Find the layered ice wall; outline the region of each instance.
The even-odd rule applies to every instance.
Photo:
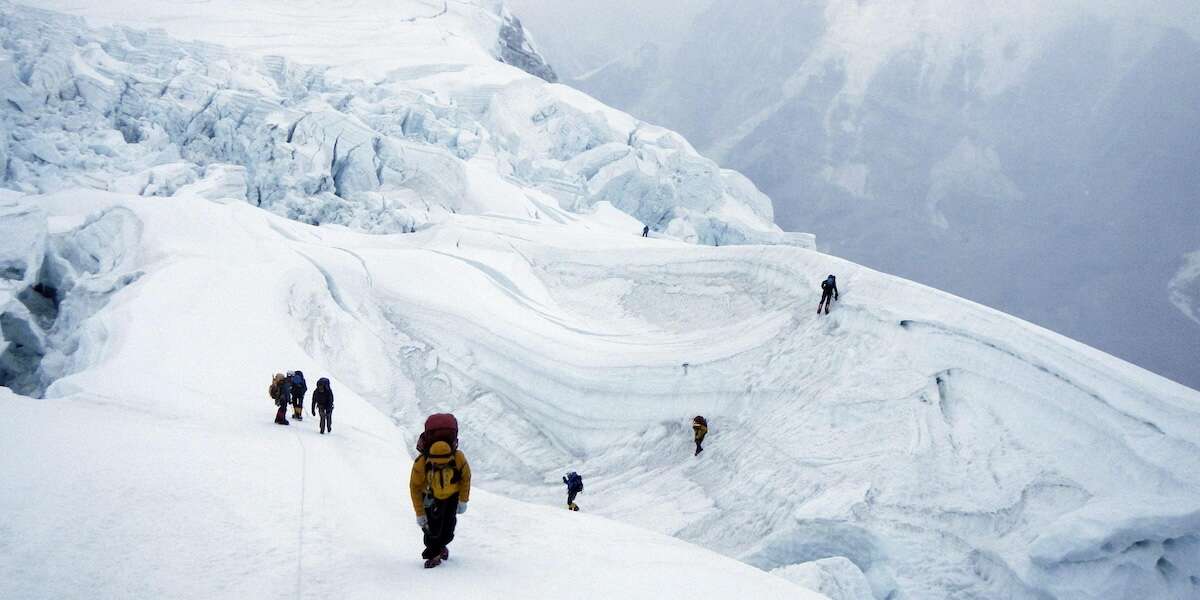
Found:
[[[550,204],[588,213],[598,202],[610,202],[658,232],[696,243],[723,244],[751,242],[811,244],[811,238],[784,234],[773,224],[770,201],[743,177],[699,156],[679,135],[640,122],[569,89],[536,78],[460,41],[435,63],[415,63],[412,55],[395,60],[381,50],[376,64],[347,51],[331,53],[343,61],[328,65],[302,64],[281,56],[242,53],[203,41],[176,42],[163,31],[114,26],[93,31],[79,18],[3,3],[0,130],[9,132],[0,142],[6,165],[0,183],[23,191],[44,192],[77,186],[166,197],[190,185],[233,195],[284,216],[312,223],[338,223],[373,232],[410,232],[456,213],[537,216]],[[493,42],[506,46],[498,57],[547,78],[553,77],[511,15],[501,11]],[[425,19],[400,22],[393,34],[430,32]],[[311,14],[288,27],[273,21],[265,26],[292,31],[321,20]],[[477,7],[457,16],[470,22],[494,14]],[[314,31],[311,52],[288,52],[288,56],[317,54],[324,37]],[[245,20],[268,18],[254,12],[271,3],[242,7]],[[228,42],[223,36],[200,27],[183,32]],[[171,8],[146,6],[148,16]]]

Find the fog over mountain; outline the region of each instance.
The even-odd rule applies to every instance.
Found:
[[[968,2],[941,0],[777,2],[762,0],[667,3],[514,0],[511,4],[565,82],[648,121],[679,130],[704,154],[747,175],[774,200],[776,219],[785,229],[815,232],[821,249],[937,287],[1021,316],[1195,387],[1200,386],[1200,221],[1196,209],[1200,195],[1200,139],[1200,8],[1193,2]]]

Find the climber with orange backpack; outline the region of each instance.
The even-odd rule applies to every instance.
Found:
[[[458,515],[466,512],[470,493],[471,471],[464,453],[458,449],[458,425],[455,416],[448,414],[433,414],[425,421],[425,429],[417,441],[418,456],[414,462],[410,476],[410,493],[418,526],[423,530],[425,549],[422,553],[425,568],[434,568],[450,557],[447,546],[453,539]]]
[[[692,422],[692,427],[694,432],[695,452],[694,456],[698,456],[703,451],[702,444],[703,441],[708,432],[707,422],[705,417],[697,415]]]
[[[290,384],[282,373],[276,373],[273,377],[268,390],[269,395],[277,407],[276,417],[274,423],[281,425],[288,425],[290,424],[286,417],[286,408],[291,400],[290,396],[291,392]]]

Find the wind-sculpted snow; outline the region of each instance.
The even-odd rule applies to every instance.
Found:
[[[75,190],[54,195],[4,199],[6,292],[39,280],[61,287],[59,315],[45,335],[48,356],[75,339],[72,368],[39,372],[47,398],[33,399],[0,390],[11,430],[0,454],[0,476],[6,483],[0,506],[7,518],[0,530],[0,597],[155,597],[208,598],[240,593],[265,598],[320,596],[371,598],[398,594],[435,595],[449,588],[465,600],[501,597],[554,598],[567,588],[579,598],[661,598],[663,587],[714,600],[745,594],[775,600],[824,598],[759,570],[682,542],[600,518],[517,502],[476,489],[460,522],[450,561],[431,576],[421,573],[420,531],[413,523],[403,478],[409,467],[412,426],[419,421],[415,386],[402,375],[419,346],[390,324],[409,308],[389,301],[382,290],[416,284],[405,256],[421,261],[444,256],[421,250],[417,236],[369,236],[333,226],[303,227],[240,202],[210,201],[186,190],[168,199]],[[287,367],[331,377],[337,398],[334,434],[322,437],[297,419],[289,429],[272,425],[262,376]],[[399,259],[400,280],[375,260],[379,250]],[[492,430],[497,440],[515,440],[524,432],[506,424]],[[0,318],[6,343],[25,343],[11,336],[9,306]],[[473,462],[487,450],[464,444]],[[58,330],[75,332],[59,344]]]
[[[1184,599],[1196,594],[1200,455],[1200,401],[1195,392],[1057,335],[963,300],[811,251],[785,247],[708,248],[637,237],[623,220],[606,221],[547,206],[541,218],[457,216],[409,236],[368,236],[335,226],[314,227],[277,218],[245,204],[207,201],[186,187],[172,199],[69,193],[21,199],[13,211],[41,208],[52,222],[102,222],[131,213],[144,228],[134,264],[106,259],[146,273],[81,323],[84,331],[107,331],[109,340],[49,387],[54,398],[89,392],[145,410],[193,417],[190,407],[153,401],[160,386],[186,371],[237,415],[254,410],[267,374],[280,362],[336,377],[337,389],[368,400],[402,427],[403,446],[412,443],[413,426],[431,411],[454,410],[480,486],[519,498],[561,505],[561,473],[578,469],[588,480],[579,502],[585,511],[673,535],[839,596],[868,585],[876,598],[1103,598],[1117,595]],[[816,285],[828,272],[837,272],[842,295],[829,316],[815,315]],[[712,428],[703,455],[692,457],[688,419],[705,414]],[[149,313],[177,305],[167,341],[154,323],[121,315]],[[12,256],[36,256],[35,243],[14,244]]]
[[[7,157],[0,184],[27,192],[48,192],[75,186],[168,197],[189,184],[216,189],[287,217],[310,223],[338,223],[373,233],[410,232],[457,213],[537,216],[543,204],[557,204],[585,213],[606,200],[666,235],[704,244],[763,242],[812,244],[811,238],[784,235],[772,222],[771,202],[744,178],[700,157],[680,136],[642,123],[565,88],[552,85],[494,61],[399,66],[372,79],[346,77],[346,67],[302,64],[285,57],[250,54],[203,41],[179,41],[161,31],[118,27],[91,30],[81,19],[0,2],[0,80],[6,102],[0,108],[0,131],[9,131],[0,147]],[[525,44],[526,59],[537,55]]]

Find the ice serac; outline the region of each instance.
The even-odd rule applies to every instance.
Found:
[[[252,38],[269,41],[308,32],[318,50],[327,36],[339,43],[332,63],[298,62],[292,56],[315,60],[325,55],[288,46],[259,45],[203,24],[217,17],[217,6],[167,2],[147,4],[130,25],[167,26],[167,30],[118,25],[95,29],[79,17],[5,3],[0,70],[8,102],[0,106],[0,124],[20,137],[2,145],[10,163],[0,183],[27,192],[48,192],[75,186],[168,197],[185,186],[200,186],[304,222],[341,224],[376,233],[410,232],[445,220],[448,215],[497,213],[524,219],[541,219],[547,205],[585,214],[608,202],[664,235],[702,244],[772,243],[811,244],[809,237],[784,234],[773,222],[769,200],[746,179],[698,155],[679,135],[640,122],[568,88],[547,83],[553,77],[516,19],[501,6],[458,4],[432,16],[424,3],[400,4],[415,16],[392,25],[418,38],[461,21],[468,31],[494,21],[504,49],[500,57],[523,71],[471,50],[490,43],[483,31],[453,41],[461,52],[423,56],[405,45],[369,64],[353,61],[359,48],[334,35],[373,38],[374,29],[342,32],[327,20],[358,18],[357,8],[325,8],[309,14],[265,1],[238,5],[247,20],[261,19],[273,36]],[[61,5],[100,24],[124,14],[110,6]],[[175,8],[191,15],[186,28],[168,14]]]
[[[113,295],[137,279],[142,274],[129,266],[136,257],[142,224],[131,211],[118,207],[95,214],[73,229],[56,233],[49,230],[46,212],[27,204],[0,206],[0,232],[5,240],[0,259],[0,280],[4,293],[0,307],[0,384],[24,394],[37,396],[43,394],[50,384],[94,360],[108,333],[89,318],[106,305]]]
[[[502,22],[498,37],[499,57],[502,62],[515,66],[550,83],[554,83],[558,81],[556,73],[534,46],[532,41],[518,18],[505,9],[502,13]]]

